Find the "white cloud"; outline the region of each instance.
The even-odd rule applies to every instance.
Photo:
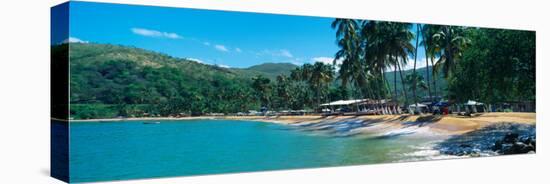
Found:
[[[291,61],[292,64],[299,66],[303,65],[305,63],[298,61]]]
[[[280,55],[286,57],[292,58],[293,56],[288,50],[284,49],[280,51]]]
[[[208,46],[212,45],[208,42],[203,42],[204,45]]]
[[[63,39],[63,43],[90,43],[87,41],[85,41],[75,37],[70,37],[68,38],[64,40]]]
[[[239,53],[243,52],[242,51],[240,48],[236,48],[235,51]]]
[[[198,63],[205,64],[209,64],[199,59],[193,58],[186,58],[187,60],[194,61]]]
[[[131,31],[135,34],[143,36],[160,38],[179,39],[184,38],[179,35],[175,33],[168,32],[164,32],[155,30],[140,28],[131,28]]]
[[[222,64],[212,64],[208,62],[204,61],[200,59],[194,58],[186,58],[187,60],[194,61],[198,63],[205,64],[205,65],[209,65],[225,68],[230,68],[230,66]]]
[[[228,52],[229,50],[223,45],[216,45],[214,46],[215,48],[216,49],[223,52]]]
[[[230,68],[228,65],[218,64],[216,66],[224,68]]]

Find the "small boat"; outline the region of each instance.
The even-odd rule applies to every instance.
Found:
[[[160,122],[158,121],[154,121],[156,122],[143,122],[143,124],[160,124]]]

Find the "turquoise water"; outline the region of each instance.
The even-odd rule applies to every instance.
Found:
[[[295,126],[284,125],[260,122],[217,120],[187,120],[185,121],[163,121],[159,124],[145,124],[141,121],[109,122],[79,122],[70,124],[70,172],[71,182],[115,180],[173,176],[182,176],[299,168],[304,168],[394,162],[409,159],[411,153],[417,151],[417,146],[424,144],[426,140],[408,137],[372,138],[359,136],[341,137],[327,133],[315,131],[307,131]]]

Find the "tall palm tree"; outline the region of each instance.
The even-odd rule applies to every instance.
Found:
[[[417,75],[416,71],[416,67],[418,54],[419,37],[420,28],[420,24],[417,24],[416,31],[416,43],[414,51],[415,51],[414,58],[413,71],[413,75]],[[415,111],[418,111],[418,103],[416,90],[417,84],[417,77],[414,77],[412,81],[413,85],[412,92],[413,90],[413,100],[416,108]]]
[[[331,27],[336,30],[337,45],[339,46],[340,50],[336,54],[332,65],[336,65],[338,60],[342,61],[339,72],[339,76],[338,78],[342,81],[342,85],[344,88],[347,87],[349,81],[355,71],[354,66],[356,66],[358,61],[357,50],[360,49],[358,43],[360,39],[358,36],[357,32],[359,28],[357,20],[349,19],[343,19],[337,18],[332,22]]]
[[[320,104],[321,98],[328,93],[328,88],[329,84],[333,81],[334,77],[334,68],[329,64],[325,64],[321,62],[317,62],[313,65],[309,64],[305,64],[291,72],[291,77],[293,80],[305,82],[309,85],[309,87],[315,94],[317,108]]]
[[[297,104],[301,104],[300,107],[305,107],[309,105],[311,105],[311,95],[309,89],[306,89],[308,84],[307,85],[307,80],[308,80],[311,73],[312,64],[305,64],[300,67],[298,67],[291,71],[291,73],[290,78],[294,81],[296,86],[298,90],[292,90],[294,94],[292,95],[294,96],[298,96],[300,97],[297,103]]]
[[[387,67],[393,66],[395,71],[399,70],[402,81],[403,89],[405,84],[402,75],[402,71],[400,65],[406,63],[408,57],[414,49],[410,41],[414,36],[410,30],[411,24],[405,23],[371,21],[363,25],[362,32],[368,43],[367,45],[366,58],[371,61],[372,68],[376,74],[383,78],[383,74]],[[397,95],[396,88],[397,80],[394,80],[395,99]],[[405,103],[408,103],[406,91],[404,89]]]
[[[436,63],[436,68],[440,68],[446,79],[450,76],[454,70],[456,63],[461,57],[465,49],[469,44],[469,39],[465,37],[465,30],[463,27],[455,26],[442,26],[440,31],[434,34],[433,37],[435,44],[443,53],[439,59]]]
[[[434,37],[434,35],[440,31],[442,27],[441,25],[431,25],[427,24],[423,26],[422,31],[423,38],[422,45],[424,46],[426,54],[426,65],[428,69],[428,57],[432,67],[432,71],[431,80],[433,87],[430,86],[430,78],[429,73],[428,75],[429,70],[426,70],[427,74],[427,80],[429,87],[433,88],[433,93],[431,93],[435,96],[439,96],[437,94],[437,89],[438,71],[435,66],[434,63],[436,57],[440,57],[441,55],[441,50],[435,42]],[[430,97],[433,102],[433,98],[431,94]]]
[[[317,62],[313,65],[310,76],[308,80],[309,83],[316,93],[317,103],[317,108],[320,104],[320,102],[322,95],[323,97],[326,93],[328,89],[328,85],[332,82],[334,74],[334,70],[332,66],[331,65],[327,65],[321,62]]]
[[[432,95],[430,87],[430,79],[428,67],[429,67],[428,58],[428,49],[427,42],[430,42],[426,40],[429,36],[426,35],[425,28],[423,27],[426,27],[419,24],[417,25],[422,27],[420,27],[420,28],[422,39],[421,43],[420,44],[424,47],[425,57],[425,61],[427,86],[428,95],[431,103],[432,101],[433,103]]]
[[[339,40],[343,38],[347,39],[349,40],[357,31],[359,27],[358,28],[358,23],[356,20],[350,19],[345,19],[337,18],[332,22],[331,27],[334,29],[336,29],[336,38]]]
[[[355,20],[347,19],[337,19],[333,21],[332,27],[337,29],[336,37],[339,41],[337,43],[340,49],[336,54],[333,62],[335,66],[338,60],[342,61],[339,67],[338,77],[341,81],[343,88],[346,88],[351,82],[352,91],[356,99],[357,98],[362,98],[366,95],[371,94],[370,88],[368,87],[369,83],[367,78],[368,73],[364,58],[362,57],[364,50],[363,46],[364,40],[361,34],[361,29],[360,25],[364,23],[363,21],[359,22]],[[358,103],[355,110],[359,110]]]
[[[393,23],[394,25],[392,30],[393,33],[390,38],[391,42],[390,46],[392,55],[398,57],[394,61],[398,63],[393,63],[394,65],[398,65],[398,67],[403,87],[404,85],[403,72],[400,66],[402,65],[406,65],[407,61],[409,57],[416,48],[409,42],[415,37],[411,31],[412,24],[408,23]],[[408,96],[404,87],[403,89],[405,97],[405,105],[408,105]],[[402,58],[400,63],[398,58]]]
[[[276,90],[277,96],[279,99],[279,106],[283,107],[286,110],[288,107],[288,102],[289,102],[291,97],[290,94],[289,90],[290,90],[289,78],[285,75],[281,74],[276,77],[276,83],[277,81]]]
[[[427,85],[426,81],[425,81],[423,76],[417,73],[412,73],[408,75],[405,78],[405,79],[409,85],[410,83],[409,89],[412,90],[416,88],[418,89],[419,88],[427,90]]]
[[[267,78],[261,75],[258,75],[252,79],[253,81],[252,85],[253,89],[255,89],[260,100],[262,104],[260,105],[267,107],[270,105],[270,96],[271,90],[270,79]]]

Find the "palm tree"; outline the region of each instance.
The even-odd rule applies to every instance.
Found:
[[[332,22],[331,27],[336,30],[337,45],[339,46],[340,50],[336,54],[333,63],[336,66],[338,60],[343,60],[339,70],[339,78],[342,82],[342,86],[346,88],[350,79],[354,75],[353,72],[356,71],[353,66],[357,66],[358,59],[357,52],[360,48],[358,42],[359,44],[360,38],[358,37],[357,30],[359,29],[357,21],[352,19],[341,19],[337,18]]]
[[[433,39],[435,44],[443,53],[439,59],[436,63],[436,68],[440,68],[446,79],[451,75],[454,70],[456,63],[461,57],[465,49],[469,44],[469,39],[465,37],[465,30],[463,27],[453,26],[441,26],[441,28],[438,32],[433,35]]]
[[[410,42],[410,41],[414,36],[410,30],[411,24],[404,23],[369,21],[363,25],[362,33],[367,40],[367,49],[365,57],[369,62],[374,73],[381,78],[383,82],[386,82],[384,78],[384,72],[387,67],[393,66],[395,72],[399,70],[402,81],[403,89],[405,84],[403,79],[402,72],[400,65],[406,63],[408,57],[414,48]],[[394,90],[395,94],[394,99],[397,99],[397,80],[394,80]],[[405,98],[405,102],[408,103],[407,92],[403,90]],[[396,73],[393,75],[396,77]]]
[[[261,105],[261,106],[266,107],[268,107],[270,102],[270,96],[271,90],[270,79],[267,78],[261,75],[258,75],[252,79],[253,81],[252,86],[254,90],[256,90],[258,96],[262,104]]]
[[[408,56],[412,54],[413,50],[417,49],[409,42],[415,37],[411,31],[412,24],[406,23],[393,23],[394,25],[392,30],[393,33],[390,38],[391,42],[390,41],[391,54],[396,57],[394,65],[398,65],[398,67],[403,86],[404,86],[403,79],[403,73],[400,65],[406,65],[408,58]],[[408,105],[408,97],[406,90],[403,90],[405,97],[405,106]],[[399,62],[399,58],[401,58],[401,62]]]
[[[414,58],[413,71],[413,75],[417,75],[416,70],[416,66],[418,54],[418,50],[419,38],[420,24],[417,24],[416,35],[416,41]],[[417,77],[414,77],[412,83],[413,81],[413,89],[412,87],[413,95],[413,99],[416,109],[414,110],[418,111],[418,103],[416,91],[416,86],[417,86],[416,82]]]
[[[325,65],[324,63],[320,62],[316,62],[313,66],[312,68],[310,77],[308,81],[310,85],[316,92],[317,103],[317,107],[319,107],[321,97],[326,93],[328,89],[328,85],[332,82],[334,74],[334,70],[332,66],[330,65]]]
[[[428,87],[426,81],[425,81],[423,76],[418,74],[419,73],[411,73],[405,77],[406,82],[409,84],[410,84],[409,89],[412,90],[416,88],[418,88],[426,90]]]
[[[427,89],[430,102],[433,102],[432,95],[430,87],[430,79],[428,67],[429,67],[428,58],[428,49],[427,42],[430,42],[425,40],[430,36],[428,36],[426,35],[425,28],[422,28],[426,26],[423,26],[419,24],[418,25],[418,26],[422,26],[420,28],[421,31],[422,41],[420,44],[424,47],[425,57],[426,74],[427,80]]]
[[[355,98],[360,98],[369,92],[367,77],[368,73],[362,56],[363,51],[362,44],[364,40],[360,33],[360,29],[359,24],[363,23],[350,19],[335,19],[332,24],[332,28],[337,29],[336,36],[338,45],[340,49],[336,54],[333,63],[336,66],[338,60],[342,61],[339,67],[339,75],[338,77],[341,81],[342,88],[346,88],[351,81],[352,90]],[[357,103],[356,111],[359,110]],[[353,90],[353,88],[357,89],[359,90]]]
[[[343,38],[347,40],[350,40],[351,37],[354,36],[358,29],[358,24],[356,20],[350,19],[345,19],[337,18],[332,22],[331,27],[334,29],[336,29],[336,38],[339,40]]]
[[[279,100],[279,106],[284,108],[287,109],[288,107],[288,102],[289,102],[291,97],[290,94],[289,90],[290,90],[289,78],[285,75],[281,74],[276,77],[276,83],[277,81],[276,89],[276,93]]]
[[[315,92],[317,107],[320,105],[321,98],[328,92],[328,85],[333,81],[334,75],[334,68],[329,64],[325,64],[317,61],[314,65],[309,64],[305,64],[291,72],[291,78],[296,81],[306,82],[311,90]]]
[[[422,30],[423,40],[421,44],[424,46],[426,55],[426,68],[428,68],[428,57],[432,66],[432,74],[431,81],[433,85],[433,95],[437,96],[437,87],[438,71],[435,66],[434,63],[435,58],[441,56],[441,48],[439,48],[436,44],[434,39],[434,35],[440,31],[442,26],[438,25],[431,25],[427,24],[423,26]],[[428,87],[430,88],[430,78],[429,73],[428,75],[429,70],[426,70],[427,76]],[[431,101],[433,101],[433,98],[431,94],[430,95]]]

